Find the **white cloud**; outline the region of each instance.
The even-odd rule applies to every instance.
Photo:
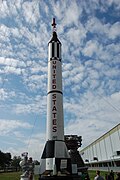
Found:
[[[5,119],[0,119],[0,135],[2,136],[8,134],[12,132],[16,129],[21,128],[28,129],[32,127],[29,123],[18,120],[13,120],[9,119],[11,120]]]
[[[120,93],[120,92],[115,92],[115,93],[111,95],[112,102],[113,101],[114,101],[118,103],[119,105]],[[119,106],[118,107],[119,109]]]
[[[13,0],[12,2],[4,1],[0,5],[1,24],[0,29],[0,48],[1,52],[0,63],[0,69],[1,75],[0,80],[2,87],[0,90],[1,107],[3,114],[0,123],[4,122],[0,129],[3,134],[1,135],[10,140],[9,134],[11,134],[11,141],[5,145],[7,150],[18,156],[27,149],[30,153],[31,156],[39,157],[44,147],[43,143],[45,134],[37,134],[36,129],[29,141],[30,138],[28,132],[32,127],[28,122],[26,125],[26,121],[32,122],[33,118],[39,119],[38,115],[42,121],[46,122],[45,118],[46,114],[47,80],[47,57],[48,51],[46,47],[52,33],[51,26],[52,17],[56,18],[58,36],[62,43],[63,81],[64,93],[65,125],[66,123],[65,132],[68,134],[75,134],[82,135],[84,139],[83,144],[86,145],[91,141],[101,135],[119,122],[119,92],[120,88],[119,79],[119,57],[120,47],[118,42],[120,25],[118,21],[118,11],[119,7],[118,0],[102,1],[91,0],[85,1],[61,1],[29,1]],[[8,120],[5,116],[9,116],[13,119],[19,119],[18,117],[26,119],[25,122],[18,120]],[[40,126],[42,133],[44,130],[44,123]],[[15,136],[16,141],[12,142]],[[23,138],[25,134],[27,138]],[[5,129],[8,123],[8,128]],[[105,15],[109,12],[108,16]],[[18,147],[18,142],[20,143]]]
[[[8,13],[8,10],[7,1],[5,1],[1,0],[0,3],[0,16],[2,17],[6,17]]]
[[[36,114],[41,113],[39,114],[43,113],[43,115],[46,111],[46,96],[38,96],[33,99],[32,100],[30,99],[27,100],[26,98],[25,102],[27,102],[23,104],[19,104],[19,103],[14,106],[13,109],[17,114],[29,114],[34,113]],[[27,103],[28,102],[30,103]]]
[[[11,29],[3,24],[1,24],[0,27],[0,38],[3,42],[5,39],[5,41],[9,42],[10,30]]]
[[[97,119],[92,119],[90,118],[86,120],[78,119],[78,120],[74,122],[74,121],[70,124],[68,124],[68,125],[65,129],[66,134],[71,134],[75,135],[82,136],[83,142],[82,140],[82,144],[83,144],[81,148],[83,148],[88,145],[99,137],[103,135],[105,133],[112,128],[112,126],[110,122],[106,122],[102,120],[101,119],[100,124]]]
[[[39,160],[43,152],[45,145],[45,134],[41,133],[37,134],[35,134],[31,137],[30,141],[25,141],[25,142],[27,145],[27,149],[29,153],[29,155],[33,157],[34,159],[38,159]],[[34,146],[34,150],[33,148]]]
[[[38,1],[27,2],[27,1],[22,4],[22,5],[24,17],[25,17],[27,23],[28,22],[30,24],[34,24],[35,25],[39,19],[40,18],[39,11],[39,5]]]
[[[96,33],[98,36],[102,36],[101,35],[104,37],[100,37],[103,39],[105,37],[106,37],[113,40],[114,39],[118,37],[119,35],[120,23],[118,22],[113,23],[115,24],[106,23],[106,24],[101,21],[97,18],[93,17],[94,18],[91,18],[87,21],[86,28],[88,32]],[[104,39],[105,40],[103,41],[107,40],[109,39]]]
[[[117,22],[112,25],[111,26],[109,29],[109,38],[114,39],[120,36],[120,32],[119,34],[120,28],[120,22]]]
[[[95,52],[95,54],[98,53],[99,45],[97,41],[93,41],[91,40],[87,42],[85,48],[83,49],[83,53],[85,56],[89,56],[90,57],[94,55]]]
[[[54,3],[53,1],[50,1],[54,13],[58,19],[61,19],[64,15],[63,14],[64,13],[64,9],[66,9],[66,3],[63,1],[63,3],[61,3],[61,1],[56,1],[56,3]],[[60,8],[62,4],[62,8]],[[46,4],[47,5],[47,4]],[[47,7],[48,7],[48,6]]]
[[[32,75],[30,78],[31,83],[33,81],[40,81],[38,82],[44,81],[44,80],[46,76],[44,75]]]
[[[21,138],[21,140],[24,144],[25,145],[18,148],[16,147],[18,146],[13,146],[13,145],[13,144],[4,150],[2,151],[10,152],[12,155],[12,157],[17,155],[18,156],[22,156],[20,155],[24,152],[28,152],[28,156],[33,158],[33,160],[38,160],[39,162],[41,155],[42,155],[45,144],[45,134],[41,133],[37,134],[34,134],[29,140],[28,137]],[[16,144],[17,144],[15,140],[15,144],[14,145]],[[10,143],[8,142],[7,142],[8,144]]]
[[[65,12],[64,19],[63,20],[63,24],[67,26],[74,24],[73,23],[77,26],[78,24],[79,17],[82,11],[83,10],[79,7],[78,9],[78,6],[76,2],[77,1],[71,1],[69,5],[70,6],[67,6],[64,12]]]
[[[107,11],[110,6],[114,5],[114,7],[117,11],[118,10],[120,9],[120,5],[119,0],[112,0],[106,1],[102,0],[101,2],[102,4],[102,8],[100,8],[104,11]]]
[[[21,33],[20,29],[19,29],[15,27],[14,28],[10,28],[10,31],[14,38],[22,38],[22,34],[21,36],[20,31]]]
[[[69,120],[71,121],[68,121],[66,126],[65,129],[65,133],[68,134],[73,134],[82,135],[83,137],[83,145],[85,146],[92,142],[97,138],[104,134],[107,131],[111,129],[111,128],[119,123],[119,108],[118,110],[119,104],[119,97],[120,93],[111,94],[113,95],[111,97],[97,96],[100,94],[96,93],[97,94],[96,98],[92,93],[87,93],[82,97],[81,95],[79,99],[71,98],[64,104],[65,110],[65,111],[69,111],[71,113],[75,115]]]
[[[46,74],[42,75],[44,74],[40,75],[30,75],[30,77],[27,73],[27,76],[22,77],[24,78],[24,84],[28,86],[26,87],[30,88],[28,89],[34,92],[35,91],[41,89],[43,93],[44,92],[45,92],[47,87],[46,80],[47,75]]]
[[[100,94],[98,93],[100,92],[96,92],[96,94],[89,91],[89,92],[86,93],[78,98],[72,98],[72,97],[68,100],[65,99],[65,105],[64,103],[65,111],[75,114],[76,119],[85,120],[94,118],[93,119],[97,118],[96,119],[96,122],[100,120],[105,119],[107,120],[105,121],[110,121],[109,116],[111,113],[111,122],[113,118],[114,119],[114,123],[118,121],[119,117],[119,115],[118,111],[116,111],[114,107],[117,107],[118,105],[118,101],[114,99],[114,103],[112,107],[112,103],[113,99],[111,100],[112,99],[108,97],[108,98]],[[113,97],[115,96],[113,95],[112,95]]]
[[[13,74],[20,75],[22,71],[20,68],[16,68],[8,66],[7,66],[3,69],[5,70],[1,70],[0,73],[11,74]]]
[[[71,28],[67,31],[69,32],[66,32],[66,35],[67,39],[69,42],[70,43],[74,44],[75,47],[81,44],[82,41],[85,37],[86,39],[86,31],[82,25],[79,25],[79,28]]]
[[[39,4],[41,8],[45,13],[49,18],[49,8],[48,4],[44,1],[40,1]],[[55,15],[57,13],[56,11]],[[54,1],[49,1],[52,2]]]
[[[6,99],[10,99],[16,96],[15,92],[13,91],[9,92],[9,91],[2,88],[0,90],[0,100],[2,101],[3,100],[4,101]]]
[[[10,58],[0,57],[0,65],[3,65],[17,67],[26,67],[25,63],[22,61],[12,58]]]
[[[91,18],[87,21],[86,28],[88,32],[97,33],[99,35],[103,34],[106,35],[110,32],[108,32],[109,24],[105,24],[100,21],[101,20],[95,17],[93,17]]]

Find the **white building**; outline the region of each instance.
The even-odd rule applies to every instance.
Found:
[[[90,169],[98,169],[98,166],[100,170],[111,170],[111,169],[117,172],[120,171],[120,124],[119,124],[113,128],[102,136],[92,143],[80,151],[81,156],[83,159],[85,164],[89,166]]]

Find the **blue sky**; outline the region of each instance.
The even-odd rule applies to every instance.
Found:
[[[62,66],[64,105],[64,114],[65,134],[77,134],[83,137],[82,148],[86,146],[112,128],[120,122],[120,20],[120,0],[73,0],[75,1],[67,0],[11,0],[0,0],[0,150],[7,152],[11,152],[13,156],[28,151],[30,156],[39,160],[45,143],[46,118],[47,77],[48,45],[52,32],[51,26],[52,18],[55,17],[57,24],[57,33],[59,38],[62,43]]]

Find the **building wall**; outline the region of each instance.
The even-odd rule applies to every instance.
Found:
[[[90,162],[105,161],[117,159],[120,159],[120,155],[117,155],[117,151],[119,151],[120,153],[120,124],[119,124],[116,126],[108,132],[89,145],[85,148],[80,151],[81,156],[83,159],[85,163],[87,159],[89,162],[90,164]],[[95,159],[96,157],[96,161]]]

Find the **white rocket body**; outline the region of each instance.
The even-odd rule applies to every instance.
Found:
[[[58,40],[56,43],[55,38],[49,42],[49,46],[48,65],[48,86],[47,105],[47,139],[45,140],[64,140],[64,130],[63,113],[63,103],[62,84],[62,78],[61,59],[61,44]],[[55,35],[52,35],[56,37],[57,36],[55,31]]]
[[[49,43],[48,44],[48,81],[47,102],[47,125],[46,132],[47,130],[46,137],[46,141],[47,141],[42,155],[40,165],[40,174],[44,174],[46,171],[50,171],[53,175],[57,174],[58,170],[60,173],[62,168],[66,169],[69,171],[68,164],[70,164],[70,159],[66,145],[64,141],[64,130],[63,109],[63,103],[62,82],[62,75],[61,54],[61,42],[58,40],[57,35],[55,31],[53,31],[53,36]]]

